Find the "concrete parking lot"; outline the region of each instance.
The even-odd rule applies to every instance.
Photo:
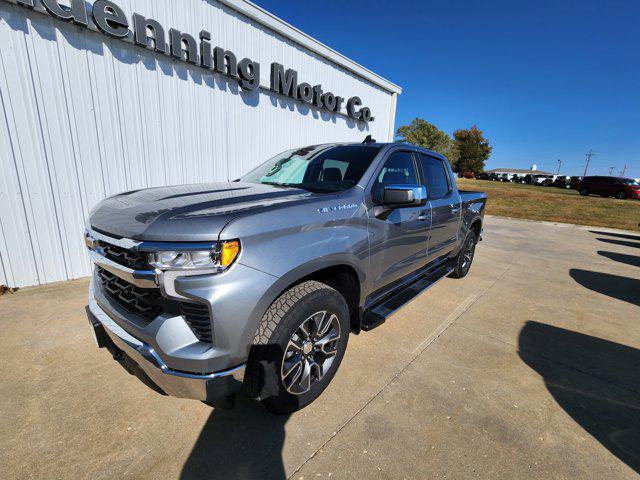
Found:
[[[332,384],[317,402],[290,417],[276,417],[243,398],[233,411],[214,410],[199,402],[162,397],[125,372],[104,350],[96,350],[84,315],[87,280],[28,289],[0,298],[0,407],[0,478],[112,479],[117,478],[466,478],[637,478],[640,465],[640,234],[607,231],[602,229],[491,218],[485,224],[485,241],[479,245],[470,275],[462,280],[446,279],[392,316],[382,327],[351,338],[346,357]]]

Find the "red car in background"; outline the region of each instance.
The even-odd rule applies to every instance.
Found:
[[[578,183],[576,188],[580,195],[586,196],[591,194],[606,197],[612,196],[619,199],[640,199],[640,184],[635,180],[630,178],[599,176],[588,176],[583,178]]]

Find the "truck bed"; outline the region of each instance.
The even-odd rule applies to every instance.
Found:
[[[487,196],[485,192],[481,192],[464,190],[459,190],[460,197],[462,202],[465,203],[486,202]]]

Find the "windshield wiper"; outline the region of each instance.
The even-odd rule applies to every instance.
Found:
[[[289,188],[289,185],[281,183],[273,182],[260,182],[260,184],[267,185],[276,186],[285,188]]]

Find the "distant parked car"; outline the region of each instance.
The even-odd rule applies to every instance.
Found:
[[[606,197],[613,196],[619,199],[624,199],[629,198],[640,199],[640,185],[635,179],[618,177],[596,176],[586,176],[579,183],[577,189],[580,195],[586,196],[591,194]]]
[[[556,175],[552,175],[542,180],[541,185],[544,186],[549,187],[553,185],[553,183],[557,177]]]
[[[531,184],[532,182],[532,176],[531,174],[527,174],[522,178],[521,183],[527,184]]]
[[[511,174],[509,174],[508,182],[515,183],[517,183],[519,176],[519,174],[513,173]]]
[[[487,180],[489,176],[489,174],[485,172],[483,172],[476,176],[477,179],[483,180]]]
[[[474,172],[472,172],[466,171],[468,172],[462,172],[461,174],[463,178],[470,179],[475,179],[476,177]]]
[[[531,177],[531,184],[538,185],[538,186],[545,185],[545,182],[549,179],[553,177],[553,175],[539,174],[533,174]]]
[[[571,176],[570,179],[569,184],[569,188],[576,190],[579,184],[579,183],[582,179],[582,177],[580,176]]]
[[[563,176],[561,175],[556,177],[552,184],[553,187],[562,188],[570,188],[570,183],[571,177],[567,176]]]

